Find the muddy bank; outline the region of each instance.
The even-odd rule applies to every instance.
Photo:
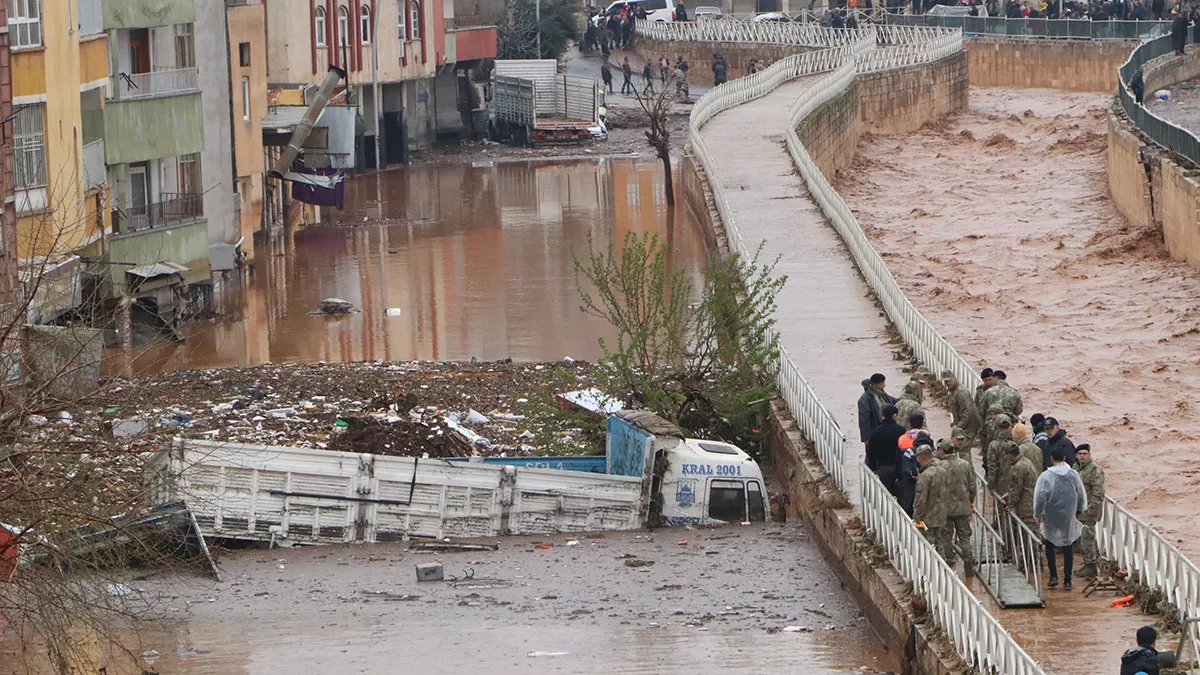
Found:
[[[1067,94],[1046,90],[972,89],[970,111],[906,137],[869,137],[860,146],[855,164],[837,185],[915,305],[970,362],[1004,369],[1025,398],[1025,411],[1057,415],[1075,442],[1092,442],[1095,457],[1108,473],[1107,492],[1177,542],[1193,558],[1200,557],[1200,529],[1191,513],[1200,488],[1192,447],[1200,437],[1200,418],[1195,414],[1200,347],[1200,272],[1167,257],[1159,232],[1133,230],[1116,211],[1107,195],[1104,114],[1108,95]]]
[[[414,672],[463,672],[486,663],[488,672],[659,672],[680,670],[746,672],[782,671],[803,664],[804,673],[885,673],[897,669],[799,524],[768,525],[691,530],[499,538],[496,552],[415,553],[404,544],[244,551],[223,555],[224,583],[173,577],[136,582],[139,592],[167,599],[171,618],[163,629],[141,631],[139,648],[160,653],[152,668],[163,673],[264,672],[383,672],[401,660]],[[457,582],[415,582],[414,564],[441,561],[448,576],[474,576]]]

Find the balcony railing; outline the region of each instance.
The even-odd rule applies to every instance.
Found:
[[[83,145],[83,162],[87,188],[91,188],[106,183],[105,150],[104,139],[98,139]]]
[[[129,208],[123,213],[119,211],[114,212],[115,220],[119,220],[118,233],[124,234],[157,228],[197,219],[203,216],[203,194],[161,193],[162,201]]]
[[[488,15],[463,15],[445,19],[445,30],[456,30],[489,26],[496,26],[498,22],[494,16]]]
[[[78,12],[79,30],[80,37],[86,37],[103,33],[104,31],[103,27],[102,4],[101,0],[78,0]]]
[[[117,99],[142,99],[198,91],[197,68],[166,69],[146,73],[130,74],[120,73],[115,77],[116,85],[113,90],[117,92]]]

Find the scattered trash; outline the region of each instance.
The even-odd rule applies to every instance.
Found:
[[[27,417],[27,423],[31,426],[36,427],[40,427],[48,424],[49,420],[45,417],[41,415],[34,414]]]
[[[151,649],[142,652],[141,657],[148,659],[155,659],[161,655],[157,650]]]
[[[568,546],[575,546],[579,545],[580,542],[577,540],[570,540],[566,542],[567,547]]]
[[[68,421],[72,420],[72,414],[68,411],[62,410],[64,411],[60,411],[55,415],[56,419]]]
[[[689,544],[687,540],[682,540],[677,542],[677,545],[681,546],[685,546]]]
[[[309,314],[339,315],[352,313],[357,311],[351,302],[338,298],[328,298],[321,301],[317,309]]]
[[[489,423],[488,418],[474,409],[470,409],[466,418],[465,424],[475,426]]]
[[[111,422],[110,431],[113,437],[119,440],[128,440],[145,434],[149,428],[149,424],[146,419],[138,418],[132,418],[128,419],[115,420]]]
[[[554,547],[550,544],[544,544],[544,543],[536,546],[536,548],[544,550],[552,549]]]
[[[581,390],[565,392],[556,395],[560,402],[560,407],[575,406],[594,413],[605,415],[610,415],[623,410],[625,404],[621,401],[604,393],[595,387]]]
[[[393,317],[397,316],[401,316],[402,312],[402,308],[386,308],[386,315]]]
[[[134,592],[132,588],[124,584],[118,583],[110,583],[106,585],[106,591],[108,595],[116,597],[121,597],[129,595]]]
[[[624,564],[628,567],[635,568],[646,567],[654,565],[654,561],[650,560],[633,558],[635,559],[627,559]]]
[[[567,655],[571,652],[561,651],[534,651],[528,653],[527,656],[532,658],[545,657],[554,657]]]
[[[782,632],[793,633],[806,633],[813,632],[813,629],[805,626],[791,625],[792,626],[787,626],[782,629]]]
[[[1135,599],[1135,595],[1129,595],[1124,597],[1115,599],[1110,603],[1110,607],[1130,607],[1133,603]]]
[[[442,563],[424,563],[416,565],[416,576],[418,582],[429,581],[441,581],[445,578]]]
[[[638,557],[634,554],[630,553],[626,553],[615,557],[619,560],[632,559]]]

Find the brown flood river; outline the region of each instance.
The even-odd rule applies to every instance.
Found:
[[[349,180],[345,212],[326,213],[324,225],[296,231],[281,247],[258,251],[253,280],[217,298],[225,319],[185,325],[185,342],[137,348],[127,367],[118,353],[110,352],[106,366],[108,373],[191,369],[263,363],[372,360],[556,360],[568,356],[592,361],[602,355],[596,338],[612,332],[603,320],[581,315],[572,254],[587,256],[589,234],[599,249],[631,232],[654,232],[671,245],[675,263],[698,275],[706,254],[703,236],[682,205],[672,213],[666,208],[659,162],[603,159],[589,160],[497,163],[493,166],[447,165],[406,168]],[[332,296],[350,301],[362,312],[338,317],[309,315],[321,300]]]

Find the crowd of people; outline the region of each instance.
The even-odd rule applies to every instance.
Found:
[[[859,435],[865,446],[866,462],[951,567],[961,555],[967,576],[975,574],[971,547],[971,518],[982,488],[992,492],[998,505],[1017,516],[1044,544],[1049,572],[1049,587],[1059,586],[1057,556],[1063,556],[1062,588],[1072,590],[1072,577],[1096,577],[1098,558],[1095,527],[1102,514],[1106,484],[1102,468],[1094,462],[1089,444],[1076,445],[1056,418],[1038,412],[1026,418],[1020,393],[1008,383],[1005,371],[986,368],[981,372],[982,385],[972,393],[949,371],[942,371],[940,381],[945,388],[952,426],[949,438],[934,440],[927,428],[924,408],[926,385],[935,380],[931,372],[920,371],[905,385],[899,399],[886,392],[886,376],[877,373],[861,382],[864,390],[858,402]],[[985,485],[978,485],[972,450],[979,447]],[[1082,566],[1073,571],[1075,547],[1083,557]]]

